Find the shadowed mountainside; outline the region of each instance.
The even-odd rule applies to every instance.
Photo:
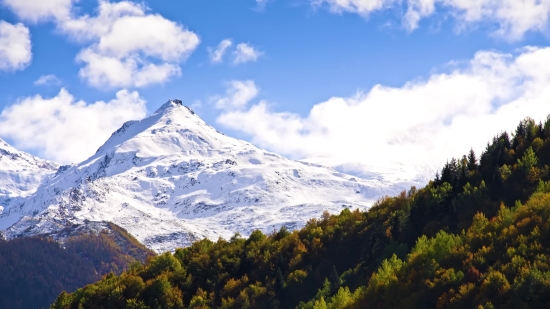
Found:
[[[90,232],[70,236],[64,240],[62,244],[45,237],[28,237],[19,238],[8,241],[0,240],[0,308],[46,308],[61,291],[73,291],[82,286],[98,280],[104,275],[112,272],[119,274],[132,263],[138,261],[145,262],[149,256],[154,256],[153,252],[143,246],[121,228],[111,223],[106,223],[110,230],[104,230],[97,233]]]

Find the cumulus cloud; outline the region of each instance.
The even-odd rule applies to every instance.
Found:
[[[236,50],[233,52],[234,56],[234,59],[233,63],[235,64],[239,64],[254,61],[256,61],[263,53],[252,46],[248,44],[244,43],[241,43],[236,46]]]
[[[14,25],[4,21],[0,20],[0,70],[10,71],[23,69],[30,63],[32,58],[30,34],[29,29],[22,24],[18,24]]]
[[[196,48],[200,41],[198,36],[181,25],[156,14],[149,13],[146,6],[129,1],[121,1],[112,3],[107,0],[100,0],[95,16],[86,15],[76,17],[71,14],[73,2],[78,0],[31,0],[27,1],[11,0],[4,0],[4,4],[13,10],[20,18],[36,22],[44,20],[53,20],[60,31],[66,34],[75,41],[86,46],[77,55],[76,60],[83,65],[78,75],[94,87],[109,87],[113,88],[140,87],[163,82],[181,74],[180,66]]]
[[[391,0],[310,0],[314,6],[327,6],[332,11],[338,13],[349,12],[367,16],[376,11],[395,8],[401,10],[405,5],[403,20],[404,25],[410,30],[416,29],[420,20],[437,13],[452,15],[457,21],[459,29],[475,24],[484,23],[498,26],[495,34],[511,40],[521,39],[525,33],[531,31],[543,32],[548,29],[550,14],[550,0],[526,0],[522,1],[514,0],[409,0],[405,1]]]
[[[3,0],[3,4],[9,8],[21,19],[32,22],[37,22],[45,20],[65,20],[69,18],[73,3],[78,0]]]
[[[227,83],[227,90],[225,95],[221,96],[215,97],[215,104],[216,108],[230,111],[234,110],[238,110],[244,108],[252,99],[256,97],[259,91],[255,84],[253,80],[248,80],[244,81],[231,81]]]
[[[181,74],[180,64],[194,51],[200,41],[197,35],[176,23],[156,14],[148,14],[145,6],[126,1],[114,3],[102,0],[99,4],[97,16],[91,16],[87,15],[64,21],[58,26],[76,41],[92,43],[78,54],[77,60],[85,65],[80,71],[80,76],[93,86],[98,87],[141,87],[156,83],[161,83],[167,81],[172,77]]]
[[[80,77],[87,81],[91,86],[98,87],[141,87],[157,83],[162,83],[169,80],[172,77],[181,74],[181,70],[179,65],[171,63],[163,63],[159,64],[151,63],[144,63],[139,55],[131,55],[121,58],[101,54],[92,48],[88,48],[79,53],[77,60],[86,64],[79,72]]]
[[[44,75],[38,78],[34,83],[34,85],[38,85],[36,86],[43,85],[47,86],[52,85],[58,85],[62,84],[62,81],[54,75],[50,74],[48,75]]]
[[[119,127],[126,121],[143,118],[146,114],[145,102],[138,93],[125,90],[117,91],[116,98],[108,102],[100,101],[89,104],[83,101],[77,101],[67,90],[63,89],[54,98],[44,98],[39,95],[25,98],[4,109],[0,115],[0,135],[14,140],[16,146],[22,149],[38,151],[44,157],[63,163],[79,162],[93,154],[102,143]]]
[[[211,62],[218,63],[223,61],[223,57],[225,54],[228,48],[232,46],[233,42],[229,39],[225,39],[220,42],[216,48],[216,49],[209,48],[208,50],[210,57]]]
[[[267,102],[263,101],[239,110],[226,110],[216,119],[220,124],[251,136],[253,142],[261,146],[297,159],[304,159],[334,166],[347,165],[368,166],[395,166],[396,162],[406,169],[415,169],[419,167],[439,167],[452,157],[464,155],[472,146],[479,154],[490,139],[501,131],[514,129],[519,121],[528,115],[540,121],[550,113],[550,57],[550,48],[538,48],[530,47],[515,55],[484,51],[478,52],[468,65],[443,73],[433,74],[427,80],[410,82],[399,88],[377,85],[365,93],[359,93],[350,97],[335,97],[313,106],[307,116],[284,112],[276,112]]]

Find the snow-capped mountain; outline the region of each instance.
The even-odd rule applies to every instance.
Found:
[[[310,218],[319,217],[325,209],[334,214],[347,207],[366,209],[379,197],[401,189],[376,179],[364,180],[315,164],[294,161],[258,148],[247,142],[229,137],[209,126],[178,100],[170,100],[145,120],[127,122],[108,139],[93,156],[80,164],[60,167],[54,174],[44,173],[44,180],[36,192],[8,203],[0,214],[0,229],[9,238],[24,235],[55,234],[70,226],[81,226],[91,222],[110,221],[124,228],[145,245],[158,252],[172,250],[204,237],[212,239],[232,237],[236,231],[246,236],[256,228],[268,233],[284,225],[291,229],[303,226]]]

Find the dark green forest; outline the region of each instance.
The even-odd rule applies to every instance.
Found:
[[[15,239],[8,241],[0,240],[0,308],[17,308],[26,309],[47,308],[62,291],[73,291],[80,287],[98,280],[104,275],[112,272],[119,274],[132,263],[138,261],[146,261],[147,257],[154,254],[138,242],[123,229],[113,224],[109,224],[110,232],[83,234],[70,237],[64,242],[64,249],[59,243],[44,237],[28,237]]]
[[[497,134],[480,155],[470,151],[462,157],[450,160],[425,188],[413,188],[396,196],[382,198],[367,212],[344,210],[338,215],[325,214],[320,218],[310,220],[303,229],[291,232],[284,228],[269,235],[256,231],[246,238],[236,235],[229,240],[219,239],[216,243],[206,239],[184,248],[152,258],[143,264],[135,263],[120,275],[110,274],[95,283],[79,289],[72,294],[61,293],[51,308],[55,309],[100,308],[148,309],[167,308],[301,308],[305,309],[388,308],[550,308],[550,117],[543,123],[537,123],[531,119],[521,121],[514,132]]]

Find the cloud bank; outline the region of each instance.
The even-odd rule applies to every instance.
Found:
[[[217,117],[217,122],[229,128],[245,133],[258,145],[297,159],[304,159],[333,166],[355,165],[359,168],[371,166],[399,166],[413,170],[429,170],[430,174],[452,157],[464,155],[472,146],[479,154],[490,139],[501,131],[514,129],[519,121],[528,115],[538,120],[545,119],[550,112],[550,48],[540,48],[530,47],[515,55],[486,51],[478,52],[467,65],[445,73],[433,74],[427,80],[410,82],[399,88],[395,88],[378,85],[366,92],[347,97],[335,97],[313,106],[307,116],[286,112],[274,111],[273,106],[264,101],[246,107],[241,104],[222,104],[224,111]],[[230,83],[230,89],[225,97],[231,103],[234,92]],[[248,96],[249,101],[254,97]]]
[[[94,154],[98,147],[102,145],[113,132],[128,120],[142,119],[146,114],[145,102],[138,93],[125,90],[117,91],[116,98],[108,102],[100,101],[89,104],[83,101],[77,101],[66,89],[62,89],[54,98],[44,98],[39,95],[23,99],[4,109],[0,115],[0,135],[15,140],[15,146],[27,150],[35,150],[43,157],[62,163],[72,163],[79,162]]]

